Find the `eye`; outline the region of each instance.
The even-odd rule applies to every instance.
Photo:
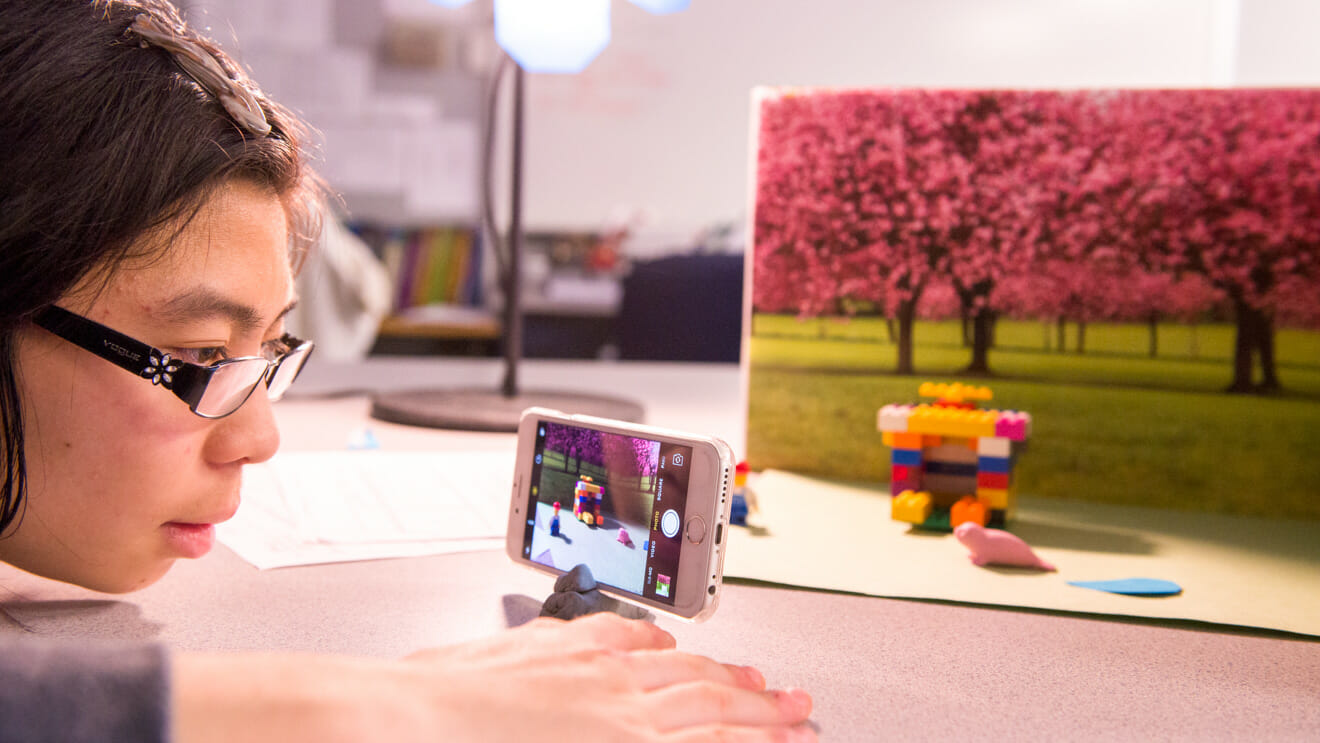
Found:
[[[292,350],[290,345],[282,337],[266,341],[262,347],[262,356],[268,360],[273,361]]]
[[[219,362],[228,357],[227,350],[223,347],[214,347],[188,348],[171,349],[170,354],[175,357],[190,363],[205,366]]]

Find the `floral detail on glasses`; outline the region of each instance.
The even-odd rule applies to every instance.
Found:
[[[173,358],[167,353],[158,355],[150,354],[148,358],[148,365],[140,372],[141,376],[150,379],[153,385],[162,385],[167,389],[173,389],[173,375],[181,369],[184,362]]]

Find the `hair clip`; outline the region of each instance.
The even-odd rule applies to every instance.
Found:
[[[263,136],[270,133],[271,127],[253,92],[241,82],[231,79],[215,57],[199,44],[184,38],[149,14],[144,13],[138,15],[127,30],[137,36],[142,47],[154,45],[168,52],[185,72],[204,89],[216,98],[239,125],[253,134]]]

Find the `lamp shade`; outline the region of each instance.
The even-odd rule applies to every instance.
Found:
[[[496,41],[525,71],[540,73],[576,73],[585,68],[610,43],[610,0],[494,0],[494,25]]]
[[[687,9],[690,5],[690,0],[630,0],[633,4],[646,10],[654,14],[668,14],[682,11]]]

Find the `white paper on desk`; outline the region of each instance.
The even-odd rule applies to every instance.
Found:
[[[326,451],[281,453],[267,463],[245,467],[241,506],[235,517],[217,528],[219,541],[259,568],[372,559],[502,548],[507,519],[514,461],[507,452]]]

